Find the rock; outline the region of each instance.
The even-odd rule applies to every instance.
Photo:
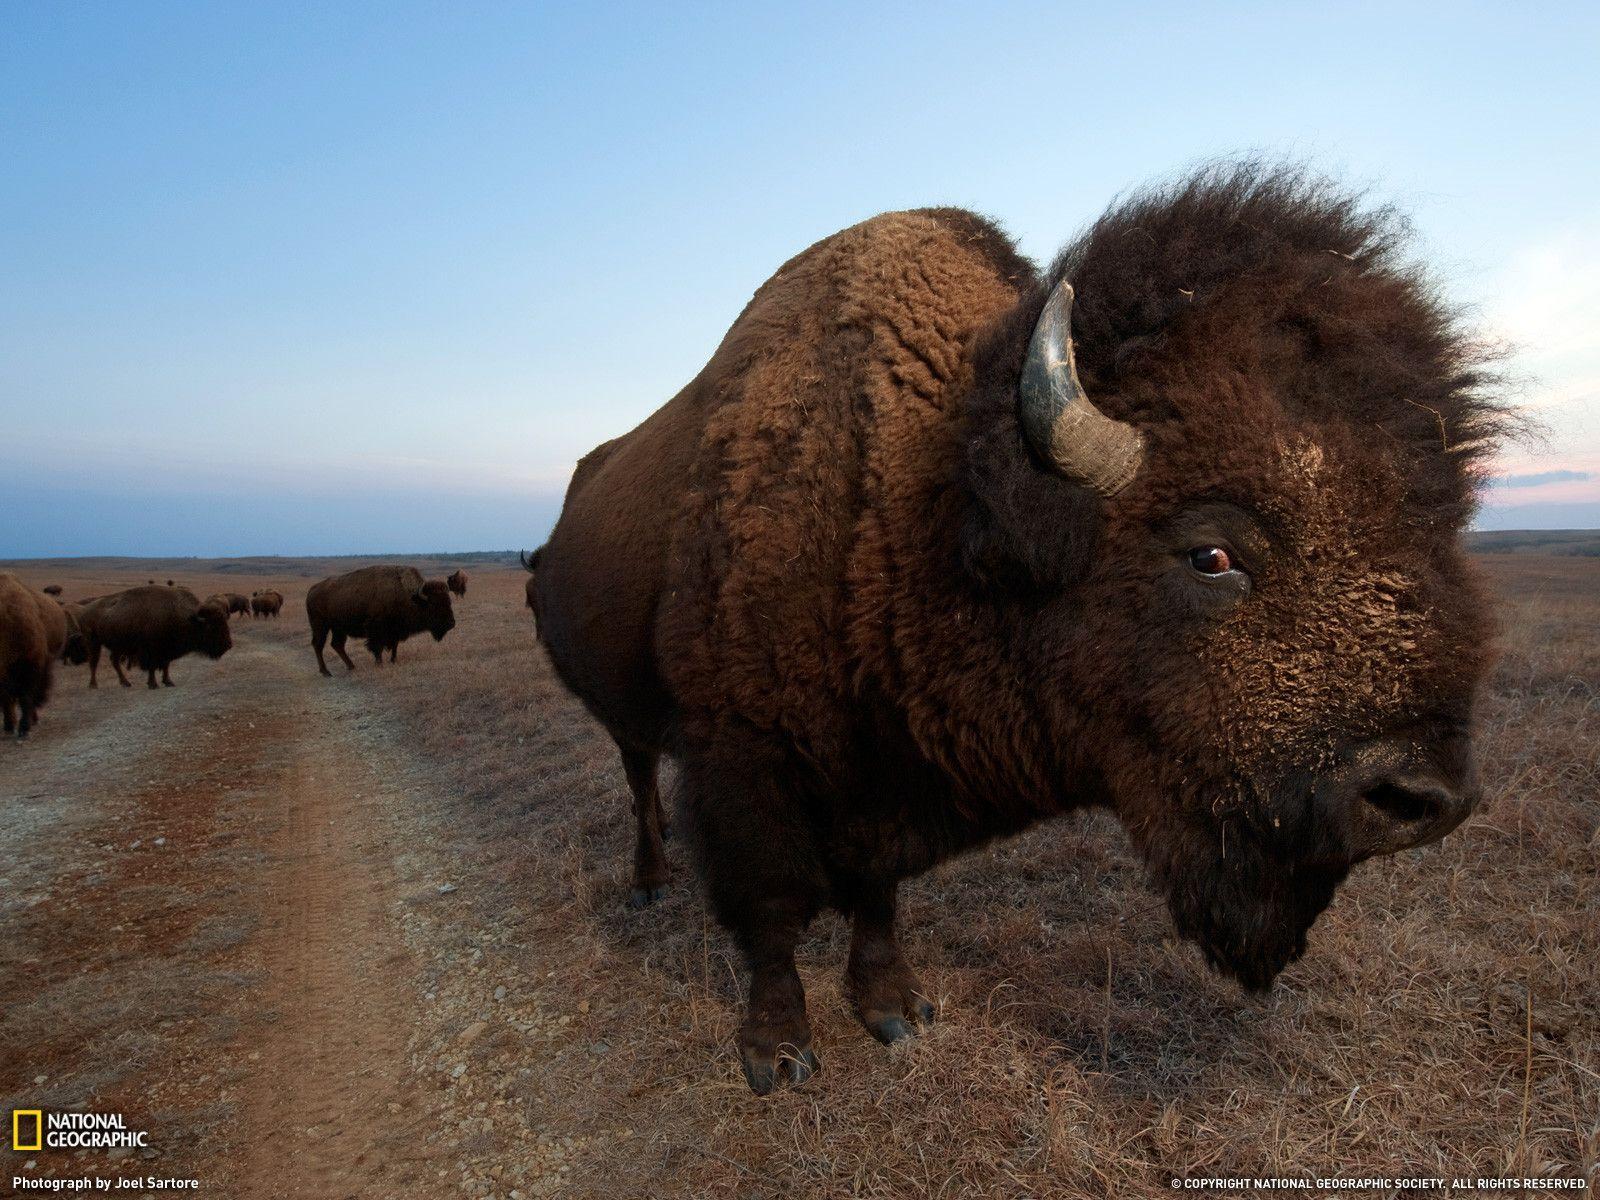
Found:
[[[506,1000],[507,990],[505,986],[501,985],[496,987],[493,994],[494,1000],[498,1002]]]
[[[469,1024],[458,1036],[458,1041],[463,1045],[469,1045],[478,1039],[487,1029],[487,1021],[477,1020]]]
[[[438,885],[437,890],[439,894],[450,894],[457,890],[457,885],[452,883]]]

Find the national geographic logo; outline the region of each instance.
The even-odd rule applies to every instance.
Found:
[[[18,1109],[12,1111],[11,1148],[16,1152],[108,1148],[144,1148],[148,1146],[148,1132],[129,1129],[123,1116],[117,1113],[49,1112],[39,1109]]]
[[[42,1148],[42,1110],[12,1110],[12,1148],[16,1151],[36,1151]]]

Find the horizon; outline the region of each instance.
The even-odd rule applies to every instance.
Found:
[[[89,564],[112,567],[122,564],[170,564],[165,570],[179,570],[181,564],[216,569],[221,565],[247,566],[263,563],[337,562],[376,559],[402,559],[427,563],[499,566],[520,570],[518,556],[538,547],[447,549],[348,550],[324,554],[305,553],[195,555],[191,554],[143,555],[94,554],[7,558],[0,556],[0,570],[20,565],[33,569],[49,564],[68,568]],[[1600,528],[1539,528],[1472,529],[1465,532],[1469,553],[1490,554],[1525,552],[1517,550],[1504,551],[1477,546],[1475,542],[1520,534],[1543,541],[1565,537],[1594,540],[1600,551]],[[1574,553],[1580,557],[1594,557],[1588,551]]]
[[[1012,4],[977,21],[951,7],[905,12],[834,5],[799,13],[648,8],[444,10],[421,4],[274,7],[155,3],[13,6],[0,13],[0,127],[11,150],[12,186],[0,194],[0,403],[8,414],[0,466],[10,484],[0,558],[402,555],[407,544],[537,546],[549,532],[575,459],[644,418],[697,373],[755,288],[805,245],[881,210],[951,202],[998,217],[1030,258],[1044,262],[1118,196],[1210,159],[1251,154],[1300,162],[1411,214],[1418,256],[1488,338],[1509,346],[1514,393],[1545,433],[1502,453],[1475,527],[1486,530],[1600,528],[1600,167],[1590,149],[1600,98],[1591,63],[1600,10],[1554,5],[1532,23],[1491,5],[1464,5],[1447,24],[1420,3],[1313,13],[1245,4],[1218,15],[1164,3],[1136,13]],[[1340,45],[1367,18],[1383,25],[1358,62],[1303,48]]]

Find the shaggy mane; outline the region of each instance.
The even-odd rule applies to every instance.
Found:
[[[1499,397],[1501,378],[1491,370],[1497,352],[1470,332],[1459,311],[1446,303],[1425,271],[1405,256],[1412,239],[1407,221],[1392,207],[1367,207],[1362,197],[1298,168],[1249,161],[1209,165],[1186,177],[1135,194],[1115,205],[1061,252],[1049,270],[1049,286],[1066,277],[1078,292],[1072,323],[1080,368],[1089,389],[1116,392],[1162,356],[1163,346],[1189,322],[1202,321],[1210,336],[1206,349],[1212,361],[1270,379],[1291,416],[1340,419],[1380,429],[1424,460],[1433,459],[1464,501],[1480,479],[1483,463],[1518,421]],[[1169,419],[1179,414],[1157,410],[1135,414],[1149,420]]]

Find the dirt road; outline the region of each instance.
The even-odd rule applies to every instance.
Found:
[[[605,1195],[634,1166],[618,1111],[636,1080],[607,1076],[605,1029],[631,1021],[638,964],[608,961],[607,944],[651,928],[635,918],[625,931],[610,883],[575,882],[570,850],[558,853],[540,835],[573,828],[556,805],[535,821],[510,787],[497,824],[473,807],[488,780],[456,738],[442,755],[419,744],[418,710],[443,683],[457,688],[452,719],[495,686],[457,660],[463,643],[416,639],[401,649],[399,667],[319,677],[301,623],[239,620],[223,660],[181,659],[172,689],[120,688],[108,672],[91,692],[85,668],[58,670],[56,692],[30,742],[0,744],[0,1106],[118,1113],[152,1140],[147,1152],[44,1152],[14,1165],[41,1176],[198,1178],[201,1194],[234,1197],[389,1197],[452,1191],[507,1200],[578,1191],[574,1164],[604,1139],[608,1167],[591,1184]],[[516,752],[545,763],[551,798],[593,797],[594,875],[624,869],[625,799],[613,754],[535,658],[524,609],[509,602],[462,612],[469,634],[532,666],[543,707]],[[624,1002],[589,1003],[608,984]]]
[[[1,1090],[49,1107],[83,1102],[83,1084],[109,1083],[130,1117],[158,1125],[162,1172],[190,1171],[238,1196],[390,1195],[403,1185],[407,1146],[422,1111],[407,1081],[406,1043],[417,973],[399,914],[395,816],[407,810],[359,691],[329,685],[309,669],[305,649],[281,638],[251,637],[247,626],[221,663],[182,662],[174,689],[85,689],[82,672],[66,672],[35,741],[0,755],[0,794],[22,797],[8,819],[3,919],[9,947],[21,947],[3,1024],[12,1070]],[[142,959],[152,964],[119,988],[107,977],[104,999],[91,1015],[70,1003],[75,981],[107,976]],[[48,931],[31,915],[65,910],[72,919]],[[108,1039],[135,1053],[103,1058]],[[191,1012],[195,989],[208,1001],[205,1012]],[[64,857],[65,844],[89,851]]]

